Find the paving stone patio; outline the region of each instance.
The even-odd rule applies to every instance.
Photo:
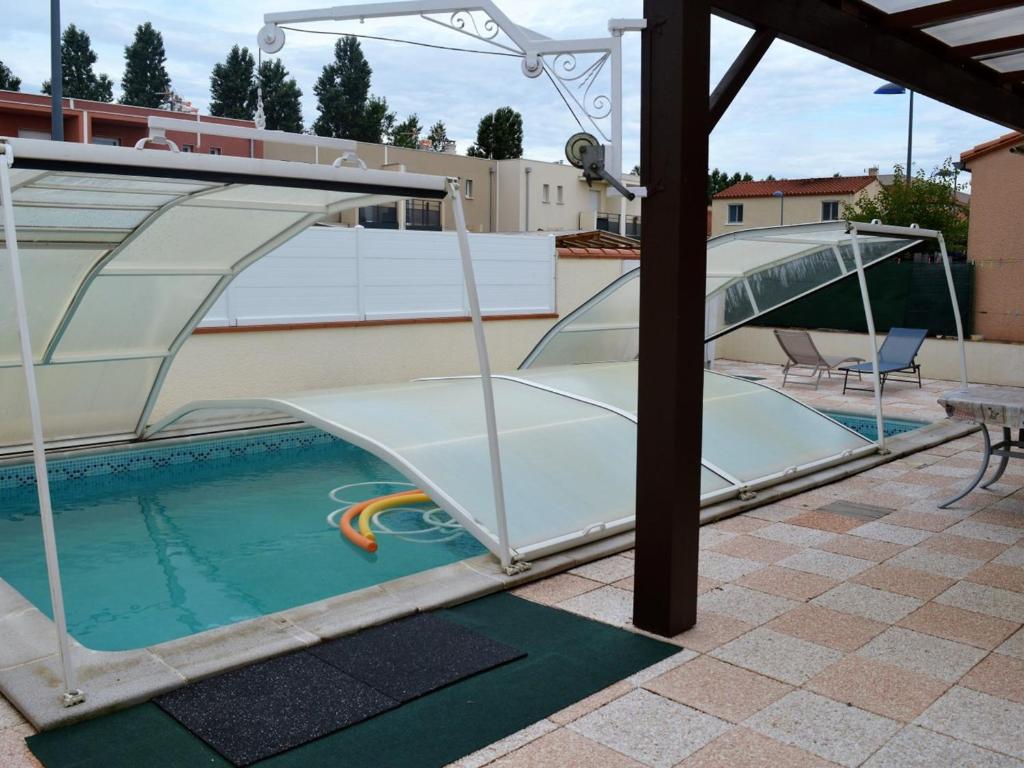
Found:
[[[1024,768],[1024,461],[1012,461],[1001,482],[988,491],[976,491],[949,510],[937,510],[937,502],[962,484],[979,462],[980,435],[971,435],[701,529],[698,626],[674,638],[680,653],[456,763],[459,767],[533,768],[574,766],[712,768],[863,766],[867,768],[943,767]],[[631,629],[633,552],[626,552],[517,589],[521,597]],[[924,388],[890,383],[884,400],[887,415],[933,422],[944,416],[935,399],[953,384],[926,380]],[[38,766],[23,745],[32,728],[0,698],[0,766]],[[821,409],[867,413],[873,405],[870,393],[841,394],[841,382],[824,380],[819,390],[793,385],[785,391]],[[719,370],[765,377],[765,384],[779,386],[778,367],[718,362]],[[885,508],[875,520],[836,513],[836,502]]]

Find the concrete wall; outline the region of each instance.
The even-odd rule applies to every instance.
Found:
[[[772,197],[717,199],[712,200],[712,235],[715,236],[731,232],[758,227],[778,226],[780,222],[780,199]],[[782,212],[783,224],[801,224],[821,221],[822,203],[828,201],[838,201],[841,217],[843,204],[852,204],[859,195],[877,195],[881,188],[879,182],[873,182],[856,195],[805,195],[785,197]],[[728,224],[728,208],[730,204],[744,204],[744,219],[742,224]]]
[[[1020,217],[1024,208],[1024,157],[1012,154],[1006,148],[977,157],[971,161],[972,191],[968,252],[970,260],[975,263],[974,333],[994,340],[1024,342],[1024,226]]]
[[[968,366],[968,379],[970,383],[1016,386],[1024,386],[1024,344],[976,341],[966,343]],[[770,328],[746,327],[716,341],[716,354],[718,358],[751,362],[783,364],[786,359]],[[957,382],[960,377],[958,345],[954,339],[938,339],[930,338],[925,341],[919,357],[924,377]],[[869,351],[866,334],[820,331],[812,331],[811,335],[818,349],[825,355],[853,355],[867,358]],[[880,335],[878,339],[879,345],[885,336]]]
[[[272,331],[195,334],[186,342],[174,362],[154,412],[154,419],[196,399],[259,396],[300,390],[403,381],[423,376],[472,374],[477,372],[471,325],[467,322],[425,322],[421,323]],[[557,303],[559,314],[566,314],[623,273],[621,259],[560,259],[557,272]],[[550,319],[491,320],[484,324],[494,371],[513,371],[556,320]]]

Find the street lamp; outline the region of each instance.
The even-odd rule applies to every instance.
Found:
[[[913,124],[914,98],[914,91],[909,89],[909,105],[908,128],[907,153],[907,159],[905,171],[906,181],[909,185],[912,175],[912,146]],[[873,93],[883,95],[901,95],[908,92],[908,89],[895,83],[889,82],[876,89]]]
[[[783,190],[777,190],[772,193],[772,196],[779,199],[780,203],[780,219],[779,223],[781,227],[784,223],[784,200],[785,194]]]

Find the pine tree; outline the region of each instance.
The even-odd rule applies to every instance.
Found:
[[[396,146],[413,149],[418,148],[422,128],[419,122],[418,116],[414,113],[405,120],[398,124],[393,130],[391,143]]]
[[[70,24],[61,35],[62,96],[66,98],[76,98],[107,102],[112,102],[113,81],[105,74],[96,75],[93,70],[93,65],[97,60],[97,54],[92,50],[90,37],[85,31],[77,28],[74,24]],[[51,83],[47,79],[42,86],[42,91],[47,94],[51,93]]]
[[[373,143],[384,143],[392,137],[394,131],[396,117],[395,113],[389,110],[386,98],[382,97],[370,96],[353,136],[349,137],[358,141]]]
[[[148,21],[137,27],[133,42],[125,48],[126,65],[122,82],[123,95],[119,101],[123,104],[148,107],[161,107],[171,89],[171,81],[166,69],[166,55],[162,36]]]
[[[215,64],[210,79],[211,100],[209,109],[211,115],[239,119],[252,119],[256,109],[254,89],[253,85],[255,66],[255,60],[247,47],[240,48],[234,45],[223,63]]]
[[[314,87],[318,102],[317,108],[320,114],[312,126],[316,135],[346,138],[365,142],[380,143],[390,136],[394,126],[395,116],[388,108],[387,99],[369,96],[372,69],[364,57],[359,40],[351,36],[345,36],[336,42],[333,62],[325,66]]]
[[[302,93],[298,87],[295,79],[288,77],[288,72],[279,59],[261,62],[259,69],[259,78],[262,89],[266,124],[267,129],[300,133],[303,129],[300,98]],[[255,91],[251,97],[255,105]]]
[[[501,107],[488,115],[484,115],[476,129],[476,143],[465,152],[472,157],[485,157],[494,160],[505,160],[523,156],[523,116],[510,107]]]
[[[449,142],[445,122],[438,120],[430,129],[427,138],[430,142],[432,150],[436,152],[444,152]]]
[[[20,78],[16,77],[10,69],[0,61],[0,90],[15,91],[19,91],[21,82]]]

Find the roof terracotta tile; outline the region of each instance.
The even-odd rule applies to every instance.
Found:
[[[967,163],[976,158],[994,151],[1006,149],[1019,143],[1024,142],[1024,133],[1018,132],[1013,132],[1003,135],[998,138],[978,145],[964,152],[960,156],[961,162]]]
[[[741,181],[716,194],[714,199],[725,199],[771,197],[775,191],[781,191],[787,196],[809,196],[853,194],[862,190],[874,181],[878,180],[876,176],[857,176],[758,181]]]

